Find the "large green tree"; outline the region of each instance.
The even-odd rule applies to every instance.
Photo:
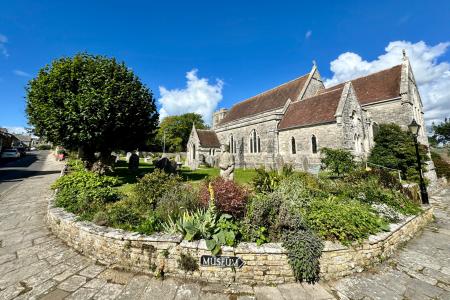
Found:
[[[53,143],[74,150],[81,150],[84,159],[90,165],[96,161],[94,153],[100,153],[100,161],[106,161],[112,150],[130,150],[145,144],[157,127],[158,115],[152,93],[126,65],[111,58],[80,53],[73,57],[57,59],[40,70],[37,77],[30,81],[26,89],[27,112],[30,124],[34,126],[35,133]]]
[[[374,139],[375,143],[367,162],[374,164],[394,169],[400,170],[403,179],[412,180],[418,180],[417,163],[414,141],[411,133],[402,130],[398,124],[381,124],[378,132]],[[426,171],[424,162],[429,160],[426,147],[423,145],[419,145],[419,151],[422,163],[423,171]]]
[[[160,126],[157,133],[157,139],[161,146],[163,145],[165,135],[165,143],[166,151],[170,152],[174,152],[185,151],[189,136],[192,129],[192,126],[194,123],[197,129],[202,129],[207,128],[201,115],[196,113],[186,113],[181,115],[175,116],[169,116],[165,118],[161,121]]]
[[[437,125],[433,123],[434,137],[438,142],[446,143],[450,143],[450,119],[445,118],[444,122],[442,122],[438,124]]]

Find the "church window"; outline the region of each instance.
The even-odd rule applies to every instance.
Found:
[[[230,153],[236,153],[236,141],[234,139],[233,135],[230,135],[229,145],[229,149]]]
[[[257,135],[256,130],[252,130],[250,136],[249,142],[250,146],[250,153],[257,153],[261,152],[260,137]]]
[[[317,153],[318,148],[317,145],[317,139],[315,135],[312,135],[311,139],[312,153],[315,153],[313,154]]]
[[[192,146],[192,157],[195,161],[196,157],[196,148],[194,143]]]
[[[291,140],[291,152],[292,154],[296,154],[296,142],[294,137],[292,137]]]

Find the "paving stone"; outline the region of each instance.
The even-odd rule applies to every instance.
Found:
[[[98,277],[98,278],[102,278],[107,280],[109,282],[126,285],[128,283],[131,278],[133,277],[133,273],[111,269],[105,269]]]
[[[142,300],[150,300],[157,299],[159,300],[174,299],[177,291],[178,286],[180,283],[173,279],[170,278],[163,281],[154,279],[151,279],[142,296]]]
[[[276,287],[264,286],[254,286],[254,291],[256,299],[261,300],[284,299],[280,291]]]
[[[41,298],[39,299],[42,300],[61,300],[66,298],[69,294],[69,292],[58,289],[54,289],[56,290],[51,291]]]
[[[141,275],[139,276],[134,276],[125,287],[122,292],[117,299],[127,300],[130,299],[140,299],[150,281],[150,276]]]
[[[81,287],[81,288],[78,289],[73,293],[64,299],[67,300],[86,300],[91,299],[91,297],[95,295],[98,291],[98,290]]]
[[[86,277],[76,275],[70,277],[58,285],[58,288],[65,291],[72,292],[74,291],[86,283]]]
[[[177,291],[176,290],[175,300],[188,300],[192,299],[192,300],[196,299],[200,299],[200,286],[197,284],[191,283],[193,284],[188,283],[184,283],[180,285],[179,284]]]
[[[104,268],[106,267],[94,264],[87,267],[78,273],[81,275],[89,278],[93,278],[95,277],[103,271],[106,269]]]
[[[15,299],[15,300],[36,299],[38,298],[57,285],[57,282],[53,280],[48,280],[38,285],[33,287],[29,292],[21,294],[21,295],[16,298]]]
[[[289,300],[300,299],[298,300],[305,299],[311,299],[311,295],[305,290],[301,284],[297,283],[293,283],[289,284],[283,284],[278,286],[278,288],[281,293],[282,294],[284,299]]]
[[[103,287],[98,293],[94,295],[93,299],[100,300],[106,300],[115,299],[122,291],[124,287],[124,286],[120,284],[110,283],[106,283]]]
[[[107,283],[107,279],[95,278],[87,282],[84,286],[84,287],[94,289],[100,289]]]

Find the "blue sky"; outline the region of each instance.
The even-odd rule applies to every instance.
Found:
[[[236,102],[309,72],[312,60],[316,60],[321,74],[329,84],[344,80],[389,66],[397,56],[399,61],[402,46],[413,57],[412,61],[426,107],[429,122],[450,114],[450,5],[449,1],[280,1],[160,1],[19,1],[0,1],[0,126],[15,127],[26,126],[25,105],[25,85],[41,67],[62,56],[69,56],[81,51],[115,57],[128,65],[154,93],[164,114],[174,114],[192,110],[207,115],[216,107],[228,107]]]

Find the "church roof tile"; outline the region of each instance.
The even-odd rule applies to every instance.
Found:
[[[220,123],[220,125],[246,117],[281,108],[285,105],[288,99],[295,101],[299,95],[309,75],[310,74],[305,75],[262,93],[236,104],[230,109],[224,118]]]
[[[211,130],[206,130],[196,129],[200,144],[202,147],[211,148],[220,148],[220,143],[217,136],[215,132]]]
[[[280,122],[278,128],[281,130],[297,127],[314,125],[329,122],[335,121],[335,115],[343,89],[343,87],[333,88],[327,89],[320,94],[316,96],[299,101],[290,104],[283,118]]]

